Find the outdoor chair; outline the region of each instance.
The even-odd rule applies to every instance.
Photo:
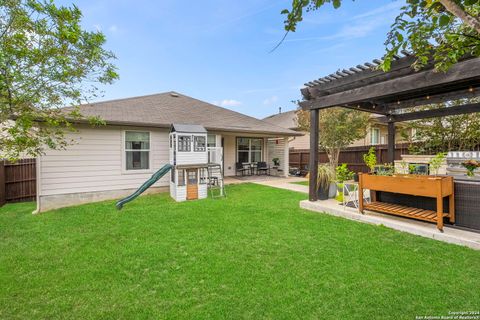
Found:
[[[265,162],[258,162],[257,165],[257,173],[259,176],[262,172],[266,175],[270,175],[270,166]]]
[[[246,172],[248,174],[250,171],[250,169],[245,167],[242,163],[238,162],[236,164],[236,177],[240,172],[242,176],[244,176]]]

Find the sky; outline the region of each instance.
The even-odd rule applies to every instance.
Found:
[[[86,30],[100,30],[106,34],[107,40],[105,47],[115,53],[120,79],[112,85],[102,87],[104,94],[99,101],[174,91],[258,118],[278,113],[280,106],[283,111],[296,109],[295,101],[301,99],[300,89],[305,83],[344,68],[348,68],[380,57],[385,53],[384,43],[386,35],[405,0],[385,0],[353,1],[345,0],[341,8],[335,10],[330,4],[317,11],[307,14],[295,33],[289,34],[286,39],[275,51],[271,52],[284,35],[282,9],[289,8],[292,0],[149,0],[59,0],[60,5],[74,3],[82,10],[84,17],[82,23]]]

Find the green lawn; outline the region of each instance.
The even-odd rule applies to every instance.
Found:
[[[295,184],[308,186],[309,185],[309,181],[307,180],[308,181],[303,181],[291,182],[289,183]]]
[[[116,211],[112,201],[59,210],[34,216],[29,213],[35,208],[32,204],[7,205],[0,209],[0,319],[77,318],[136,319],[161,318],[214,319],[264,318],[273,319],[414,319],[414,315],[447,315],[448,311],[480,310],[480,252],[387,229],[299,209],[298,202],[307,195],[251,184],[228,186],[228,199],[175,203],[165,194],[142,197],[126,206],[122,212]]]

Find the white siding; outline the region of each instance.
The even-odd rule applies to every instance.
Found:
[[[207,184],[199,184],[198,187],[198,198],[201,199],[207,198],[208,194],[208,189]]]
[[[168,131],[163,129],[155,129],[120,127],[109,127],[92,128],[85,126],[79,128],[78,132],[70,134],[68,138],[74,141],[66,150],[49,150],[46,155],[40,157],[40,185],[39,196],[98,191],[119,190],[137,188],[144,182],[157,170],[169,162],[168,137]],[[151,155],[150,170],[141,172],[123,170],[124,164],[123,137],[125,130],[149,131],[151,133],[150,150]],[[153,186],[168,186],[170,178],[168,173]]]
[[[275,158],[279,158],[280,164],[282,167],[285,163],[285,139],[281,138],[274,138],[276,139],[271,139],[267,140],[267,160],[266,160],[268,165],[273,166],[273,162],[272,159]]]

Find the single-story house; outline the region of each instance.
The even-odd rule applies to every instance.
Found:
[[[285,128],[302,133],[303,135],[292,138],[289,144],[290,148],[297,150],[308,150],[310,147],[310,139],[309,132],[303,131],[298,128],[297,117],[297,110],[290,110],[292,111],[282,112],[269,116],[262,120],[271,124]],[[371,114],[365,138],[354,141],[349,147],[354,147],[374,145],[385,144],[387,143],[388,129],[386,123],[379,122],[378,119],[381,115]],[[395,134],[396,143],[408,142],[414,134],[413,129],[407,129],[399,123],[396,129],[397,133]],[[406,134],[407,139],[403,138]]]
[[[169,162],[169,134],[172,124],[202,125],[207,131],[207,144],[209,161],[221,163],[224,176],[236,176],[236,163],[255,163],[263,160],[272,166],[274,157],[280,159],[280,170],[276,170],[282,175],[288,175],[289,153],[288,138],[302,134],[240,113],[236,112],[174,92],[157,94],[88,104],[80,106],[80,112],[86,116],[98,116],[106,122],[106,126],[92,127],[87,123],[76,123],[77,132],[67,135],[73,142],[64,150],[50,150],[37,159],[37,212],[67,206],[122,197],[132,193],[157,170]],[[170,178],[170,173],[153,185],[149,192],[168,191]]]

